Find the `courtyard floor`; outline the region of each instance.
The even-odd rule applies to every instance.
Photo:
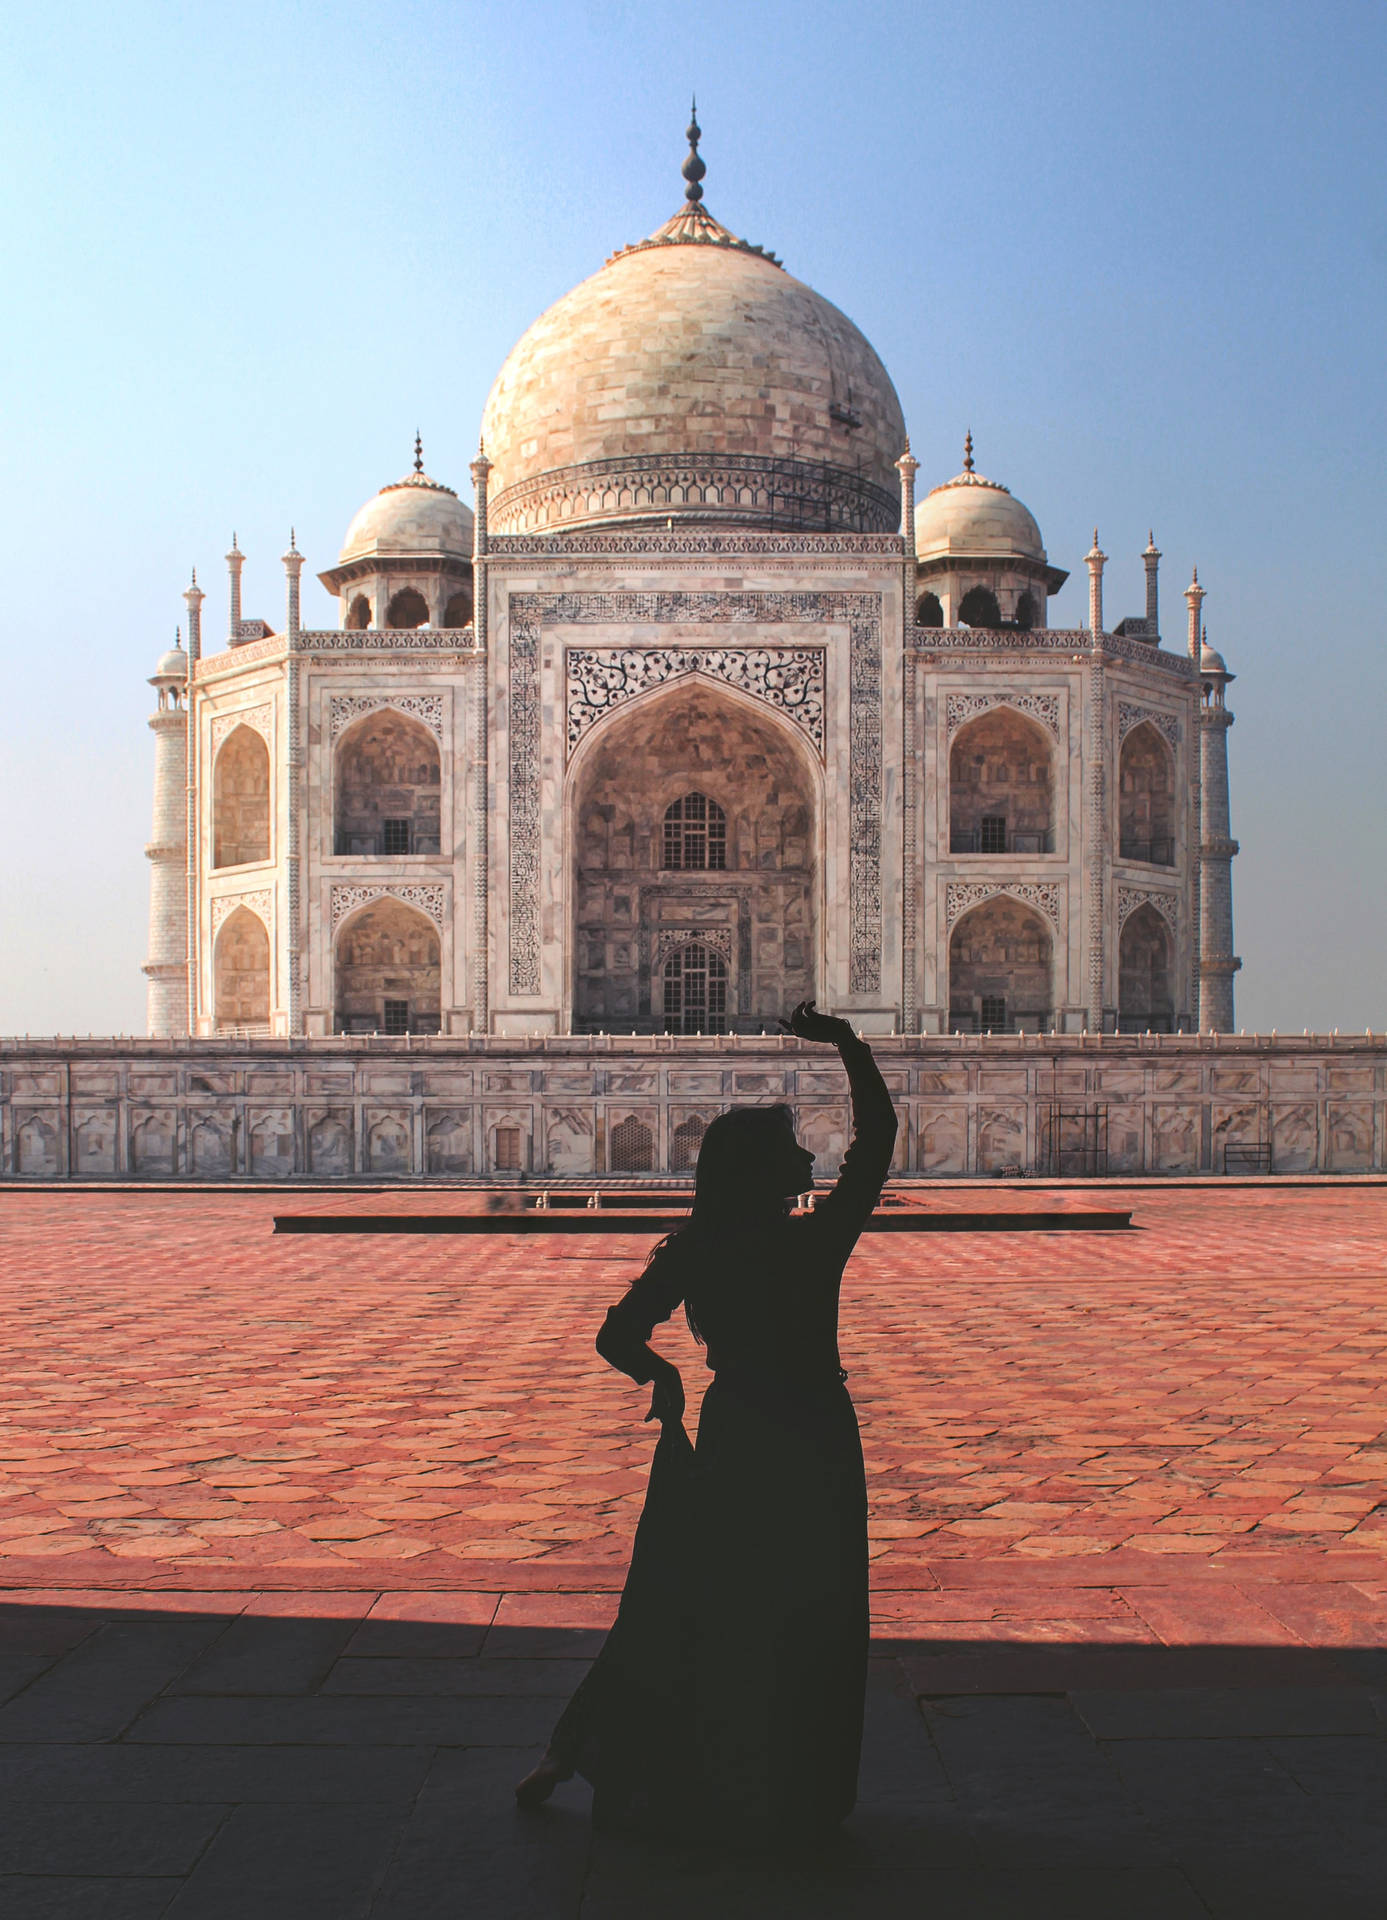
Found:
[[[272,1237],[275,1211],[443,1210],[439,1193],[0,1192],[0,1910],[8,1920],[243,1920],[610,1920],[913,1916],[950,1920],[1383,1915],[1387,1892],[1387,1185],[1103,1186],[1094,1196],[991,1185],[937,1203],[1131,1206],[1130,1234],[873,1235],[853,1258],[845,1288],[843,1355],[862,1422],[872,1500],[874,1668],[859,1812],[816,1859],[733,1861],[592,1836],[580,1783],[523,1817],[509,1796],[613,1616],[654,1441],[642,1395],[596,1359],[594,1329],[644,1257],[650,1238]],[[694,1390],[702,1361],[680,1323],[661,1336]]]

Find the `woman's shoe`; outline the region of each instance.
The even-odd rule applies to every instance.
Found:
[[[535,1808],[546,1802],[558,1785],[572,1777],[573,1768],[565,1768],[547,1753],[537,1767],[515,1786],[515,1798],[521,1808]]]

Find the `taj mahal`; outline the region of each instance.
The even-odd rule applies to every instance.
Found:
[[[290,540],[282,623],[243,616],[240,549],[232,541],[226,642],[204,636],[197,579],[185,594],[187,642],[159,659],[147,1021],[151,1036],[749,1034],[771,1029],[785,1004],[813,994],[870,1034],[1205,1032],[1233,1027],[1233,972],[1225,662],[1205,642],[1197,575],[1180,646],[1162,644],[1155,541],[1145,546],[1145,607],[1108,625],[1098,535],[1087,552],[1088,623],[1051,628],[1046,603],[1065,581],[1027,507],[975,463],[970,434],[961,472],[924,487],[889,372],[849,318],[705,210],[695,121],[680,211],[549,308],[520,338],[492,385],[471,470],[476,509],[415,462],[357,512],[323,581],[340,608],[332,630],[300,623],[301,554]]]

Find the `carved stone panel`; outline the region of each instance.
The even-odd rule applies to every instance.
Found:
[[[1059,919],[1060,888],[1054,883],[985,882],[948,882],[946,899],[946,919],[950,928],[966,912],[990,898],[1001,895],[1011,896],[1036,909],[1057,926]]]
[[[786,622],[847,625],[849,633],[849,986],[854,995],[879,991],[882,962],[881,838],[882,834],[882,595],[857,592],[622,592],[511,595],[509,606],[509,987],[515,995],[538,995],[541,979],[540,860],[540,634],[551,626],[692,625],[759,628]],[[761,698],[774,689],[781,697],[780,710],[788,712],[789,682],[774,686],[774,663],[745,671],[762,680]],[[813,653],[813,649],[773,650],[769,653]],[[803,688],[807,702],[812,691],[812,673]],[[749,658],[768,651],[747,648]]]
[[[689,674],[698,673],[749,694],[776,708],[808,737],[821,757],[824,749],[824,653],[822,648],[771,649],[757,648],[698,649],[687,647],[634,649],[566,649],[566,742],[571,753],[594,724],[636,695]]]
[[[444,704],[442,696],[400,693],[374,695],[333,695],[330,700],[330,736],[334,741],[345,728],[363,716],[388,706],[421,723],[441,739],[444,725]]]
[[[948,737],[952,738],[959,729],[982,713],[999,705],[1009,705],[1043,725],[1052,735],[1058,737],[1060,722],[1060,700],[1056,694],[1018,692],[949,693],[946,702],[946,721]]]

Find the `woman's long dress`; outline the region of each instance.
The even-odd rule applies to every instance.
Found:
[[[843,1043],[853,1102],[854,1137],[835,1187],[810,1213],[778,1221],[753,1237],[671,1247],[657,1256],[607,1318],[599,1343],[606,1356],[638,1379],[650,1378],[648,1336],[687,1296],[692,1300],[713,1376],[702,1405],[695,1451],[677,1421],[662,1431],[617,1621],[599,1657],[556,1727],[549,1752],[593,1783],[595,1822],[669,1831],[764,1832],[835,1824],[855,1804],[868,1648],[866,1493],[860,1438],[836,1343],[842,1270],[885,1180],[897,1127],[890,1099],[866,1045]]]

